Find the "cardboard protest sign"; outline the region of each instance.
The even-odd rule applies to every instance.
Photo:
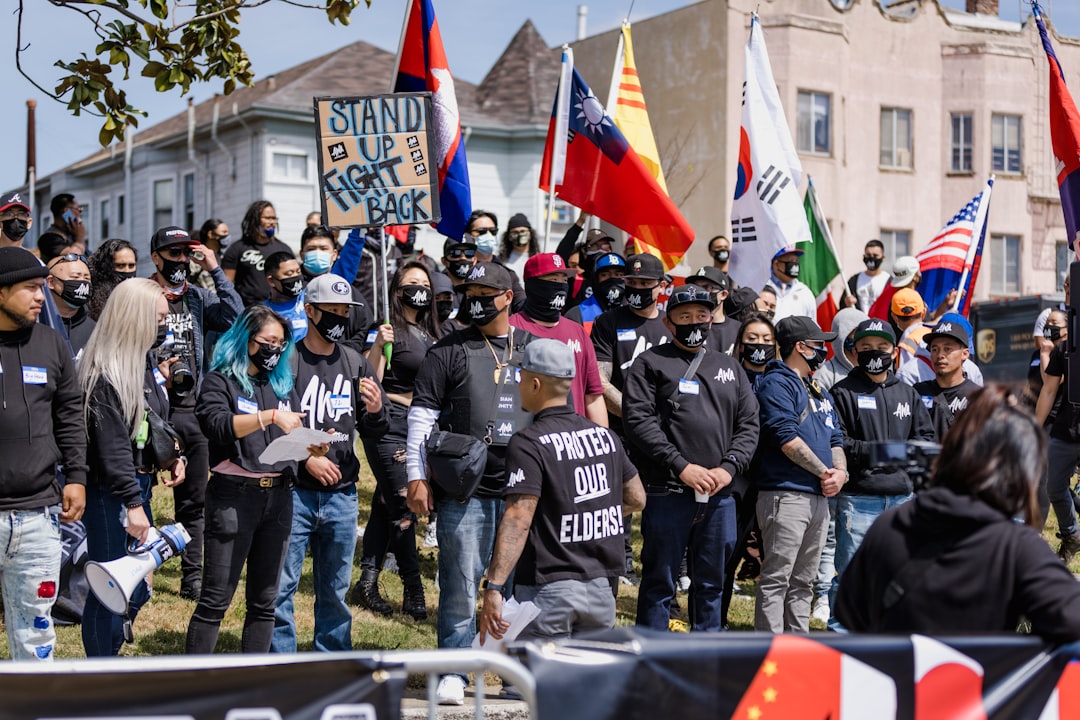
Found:
[[[322,213],[325,224],[333,228],[341,228],[434,223],[441,219],[438,192],[438,176],[432,125],[432,106],[431,93],[390,94],[361,97],[315,98],[315,107]]]

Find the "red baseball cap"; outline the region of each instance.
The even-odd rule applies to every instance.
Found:
[[[524,281],[533,278],[561,271],[571,277],[579,273],[578,269],[569,267],[560,255],[556,253],[538,253],[527,260],[524,267]]]

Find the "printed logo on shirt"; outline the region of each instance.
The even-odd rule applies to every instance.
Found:
[[[898,403],[893,415],[899,419],[904,419],[911,416],[911,412],[909,402]]]
[[[568,339],[565,344],[576,354],[581,354],[582,348],[580,341],[576,339]]]
[[[525,480],[523,469],[520,468],[508,475],[507,486],[509,488],[513,488]]]
[[[256,249],[249,249],[244,251],[239,259],[240,263],[252,266],[256,270],[263,271],[265,266],[265,258],[262,253],[262,252]]]
[[[958,395],[949,402],[949,407],[953,414],[956,414],[966,409],[968,405],[968,398]]]
[[[175,335],[194,330],[193,315],[189,312],[182,312],[178,313],[169,313],[166,318],[167,332]],[[170,340],[167,336],[166,343]]]
[[[328,387],[319,376],[311,377],[301,396],[301,412],[305,412],[308,426],[313,429],[318,429],[326,423],[337,423],[343,415],[353,415],[354,409],[351,381],[338,372],[332,384]]]
[[[632,364],[635,359],[644,351],[650,349],[653,345],[643,336],[637,338],[637,342],[630,359],[620,366],[623,371],[627,370]],[[667,342],[667,338],[663,336],[657,344],[663,344]]]
[[[513,423],[508,421],[502,423],[498,425],[497,430],[498,434],[502,437],[508,437],[514,434]]]
[[[831,414],[833,410],[831,400],[827,399],[818,399],[811,397],[809,399],[810,408],[814,412],[826,413]]]
[[[729,382],[736,382],[735,374],[733,370],[729,368],[720,368],[714,379],[717,381],[725,384]]]
[[[24,384],[39,385],[47,384],[47,371],[44,367],[22,366],[22,371]]]

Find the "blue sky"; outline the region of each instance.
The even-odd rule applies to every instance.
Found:
[[[536,3],[517,0],[435,0],[436,7],[452,71],[465,80],[479,82],[526,19],[531,18],[546,41],[553,46],[574,39],[577,25],[577,6],[583,2],[588,5],[587,33],[594,34],[617,27],[630,7],[630,0],[546,0]],[[242,18],[240,39],[251,57],[258,76],[276,72],[359,39],[395,51],[407,0],[373,0],[372,7],[356,9],[350,27],[330,26],[322,13],[275,3],[245,12]],[[71,117],[63,106],[46,98],[16,71],[13,53],[9,49],[0,60],[0,76],[7,105],[0,115],[0,133],[8,139],[6,160],[0,167],[0,191],[22,184],[25,176],[25,98],[37,97],[37,147],[39,174],[46,174],[96,151],[100,121],[94,116]],[[77,53],[66,48],[92,52],[94,41],[87,26],[71,12],[55,8],[46,2],[26,2],[23,41],[30,44],[21,61],[43,87],[53,88],[60,71],[52,65],[62,53],[66,59],[75,59]],[[143,128],[182,111],[187,101],[176,93],[162,94],[154,92],[150,81],[137,76],[137,69],[127,87],[130,103],[151,113],[142,123]],[[1075,0],[1044,0],[1058,33],[1080,38],[1080,3]],[[630,21],[637,21],[691,4],[686,0],[634,0]],[[12,48],[16,45],[14,15],[16,0],[0,0],[0,14],[9,19],[0,33],[0,47]],[[1001,17],[1012,20],[1019,19],[1020,1],[1001,0]],[[196,102],[209,97],[219,86],[203,86],[194,91]],[[945,5],[962,9],[965,0],[943,0]]]

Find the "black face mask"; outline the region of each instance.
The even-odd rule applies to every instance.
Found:
[[[1044,329],[1043,334],[1046,339],[1056,342],[1060,340],[1062,328],[1053,326],[1046,326]]]
[[[168,285],[175,288],[185,284],[188,277],[188,269],[189,265],[187,260],[177,261],[162,258],[162,265],[160,274]]]
[[[160,323],[157,328],[157,334],[151,349],[159,348],[165,341],[168,333],[168,327],[166,323]]]
[[[556,322],[561,316],[561,312],[565,308],[569,286],[567,282],[554,282],[531,277],[523,283],[526,294],[524,311],[532,319],[545,322]]]
[[[418,285],[408,285],[402,287],[402,302],[407,306],[419,310],[428,308],[431,304],[431,290],[426,287]]]
[[[348,318],[330,313],[320,309],[321,315],[317,322],[312,323],[315,328],[322,337],[327,341],[331,343],[335,343],[339,342],[344,338],[347,327]]]
[[[302,293],[304,286],[302,276],[281,279],[276,281],[278,284],[278,292],[284,296],[291,298],[297,298]]]
[[[828,349],[825,347],[815,348],[810,358],[804,355],[802,356],[809,368],[810,372],[816,371],[825,361],[828,355]]]
[[[868,374],[873,375],[880,374],[887,371],[892,366],[892,353],[880,350],[865,350],[857,353],[857,361],[859,366]]]
[[[868,270],[877,270],[881,266],[882,262],[882,258],[878,257],[868,256],[864,256],[863,261]]]
[[[29,221],[16,218],[13,218],[2,222],[3,233],[14,242],[20,242],[28,232]]]
[[[89,299],[91,290],[91,283],[87,280],[63,280],[63,290],[60,295],[61,299],[72,308],[77,309],[83,307]]]
[[[119,283],[126,280],[131,279],[136,277],[136,271],[123,272],[113,271]]]
[[[440,323],[442,323],[449,319],[454,307],[454,303],[453,300],[437,300],[435,304],[438,319]]]
[[[472,260],[451,260],[447,262],[447,268],[451,275],[459,279],[463,279],[467,278],[474,264]]]
[[[757,366],[763,365],[769,361],[775,358],[776,349],[774,344],[743,344],[741,354],[741,359],[744,363]]]
[[[251,361],[259,371],[267,373],[272,373],[280,361],[283,351],[274,349],[267,343],[256,342],[257,348],[256,352],[249,355]]]
[[[646,289],[637,289],[631,288],[626,291],[627,304],[630,308],[641,310],[649,307],[654,304],[656,300],[653,296],[653,291],[656,286]]]
[[[730,258],[730,250],[719,250],[712,254],[716,262],[721,263],[727,263]]]
[[[798,279],[800,272],[800,266],[799,261],[788,261],[781,263],[784,273],[793,279]]]
[[[594,294],[603,309],[606,310],[622,306],[625,302],[626,295],[625,282],[622,277],[612,277],[598,284],[594,290]]]
[[[706,341],[711,325],[711,321],[706,322],[692,323],[681,325],[673,325],[674,329],[674,338],[681,344],[689,348],[697,348],[702,346]]]
[[[465,298],[464,306],[466,310],[466,314],[471,324],[478,326],[484,326],[493,321],[502,311],[497,309],[495,301],[498,296],[476,296]]]

